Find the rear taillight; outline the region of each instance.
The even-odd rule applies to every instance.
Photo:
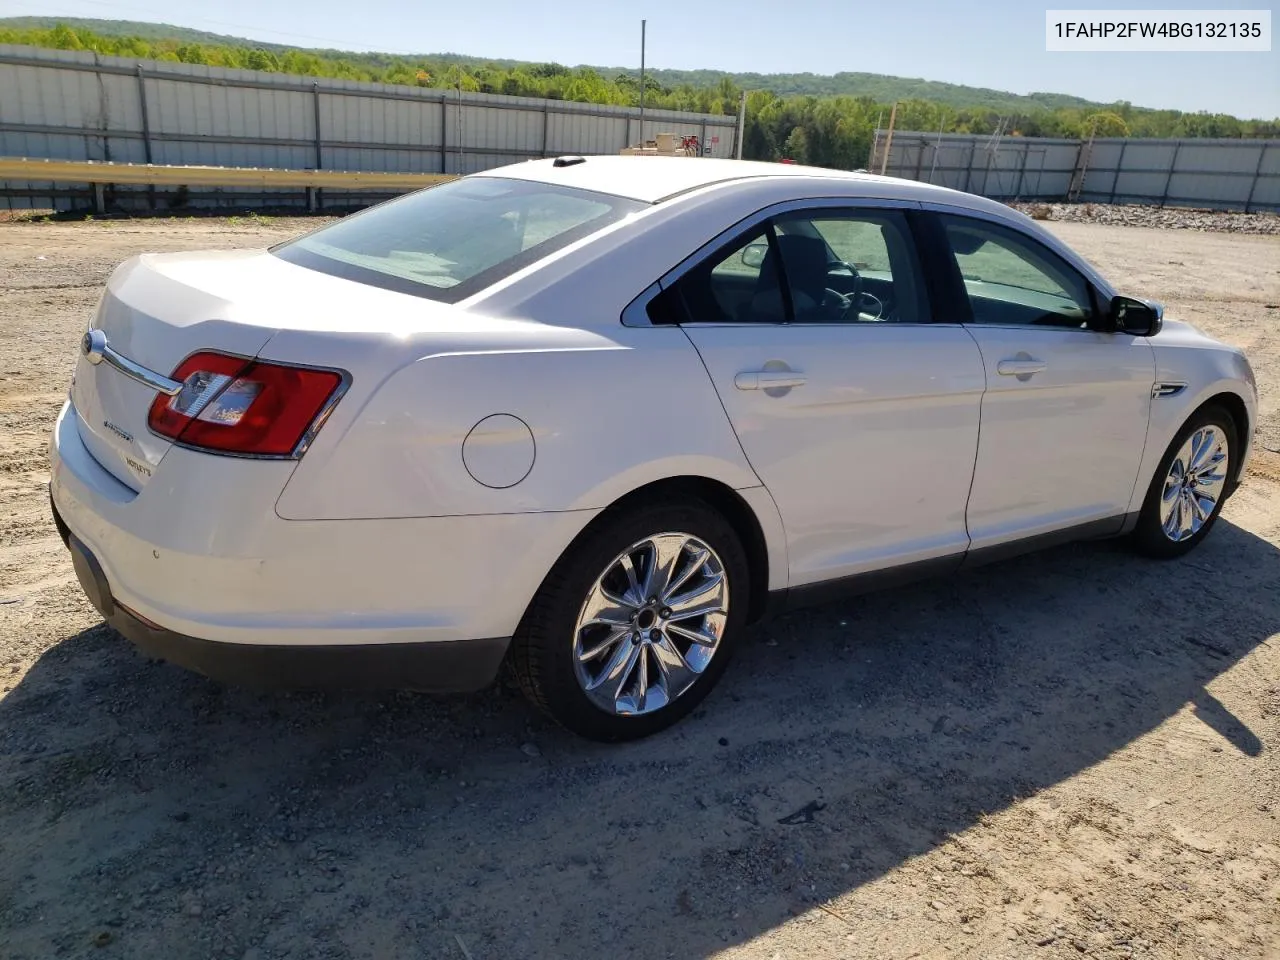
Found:
[[[149,424],[153,432],[187,445],[212,451],[243,455],[286,457],[298,452],[300,443],[327,409],[343,383],[343,375],[334,371],[295,367],[206,352],[192,355],[176,368],[171,378],[183,384],[176,396],[158,395],[150,407]]]

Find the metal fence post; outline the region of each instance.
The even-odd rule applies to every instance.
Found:
[[[153,157],[148,108],[146,94],[144,72],[143,66],[139,62],[136,66],[136,72],[145,162],[149,165],[153,164]],[[147,200],[149,209],[155,209],[155,188],[152,184],[147,187]],[[105,212],[105,198],[101,191],[95,190],[95,203],[99,208],[98,212]]]
[[[318,81],[312,82],[314,129],[314,161],[316,170],[322,169],[322,148],[321,125],[320,94]],[[317,211],[322,205],[322,200],[319,188],[307,188],[307,206],[310,211]]]
[[[1114,173],[1112,188],[1109,196],[1108,203],[1113,204],[1117,196],[1118,184],[1118,179],[1122,172],[1124,156],[1127,148],[1128,140],[1126,139],[1122,143],[1119,155],[1118,156]]]
[[[976,154],[977,139],[975,136],[971,143],[969,154],[965,169],[965,184],[962,192],[969,192],[973,164]]]
[[[439,98],[438,102],[440,110],[440,152],[441,174],[447,173],[447,95],[442,93]]]
[[[461,95],[461,71],[458,77],[456,89],[456,138],[457,142],[456,153],[457,174],[460,176],[464,175],[464,114]]]
[[[149,165],[153,163],[152,148],[148,110],[145,86],[144,71],[142,64],[137,64],[136,69],[137,82],[140,110],[145,162]]]
[[[318,81],[313,81],[312,85],[313,99],[314,131],[314,155],[315,169],[322,170],[322,149],[321,126],[320,94]]]
[[[549,117],[550,113],[549,108],[544,105],[543,112],[541,155],[544,158],[548,156]]]
[[[1030,150],[1030,141],[1024,141],[1024,147],[1014,196],[1015,200],[1020,200],[1024,183]]]
[[[914,180],[918,182],[921,178],[924,151],[926,146],[925,141],[922,139],[917,142],[917,158],[914,175]]]
[[[1272,144],[1263,141],[1259,154],[1258,160],[1250,187],[1244,206],[1244,212],[1249,213],[1258,182],[1260,178],[1264,160],[1268,149]]]
[[[1182,140],[1176,141],[1174,152],[1171,161],[1162,195],[1160,199],[1160,207],[1166,206],[1171,185],[1172,176],[1175,174],[1177,161],[1182,144]]]

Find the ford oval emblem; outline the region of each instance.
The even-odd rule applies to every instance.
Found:
[[[82,340],[82,351],[91,364],[98,364],[103,360],[108,343],[106,335],[99,329],[93,329],[86,332]]]

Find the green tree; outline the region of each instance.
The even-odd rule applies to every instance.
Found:
[[[245,61],[247,69],[271,72],[279,72],[279,62],[274,54],[260,49],[248,51]]]
[[[1105,111],[1092,114],[1084,118],[1077,136],[1084,138],[1091,136],[1102,137],[1126,137],[1130,135],[1130,128],[1123,118],[1114,112]]]
[[[804,126],[798,126],[793,128],[783,145],[783,152],[787,159],[791,159],[797,163],[805,164],[810,162],[808,135]]]

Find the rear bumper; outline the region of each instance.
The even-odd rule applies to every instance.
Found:
[[[371,687],[450,691],[475,690],[493,680],[511,635],[547,570],[595,512],[337,521],[285,521],[274,513],[274,503],[292,465],[209,456],[172,449],[153,478],[140,492],[126,488],[91,457],[78,436],[75,409],[68,405],[58,419],[50,452],[54,517],[72,551],[82,586],[108,622],[146,652],[220,679],[253,685]]]
[[[143,653],[217,680],[248,687],[265,688],[376,690],[381,689],[407,689],[428,692],[470,692],[484,688],[494,681],[509,644],[509,637],[446,642],[311,646],[224,643],[190,637],[147,622],[114,601],[100,565],[86,547],[72,535],[67,540],[75,571],[87,597],[107,622]],[[60,530],[64,528],[54,508]]]

